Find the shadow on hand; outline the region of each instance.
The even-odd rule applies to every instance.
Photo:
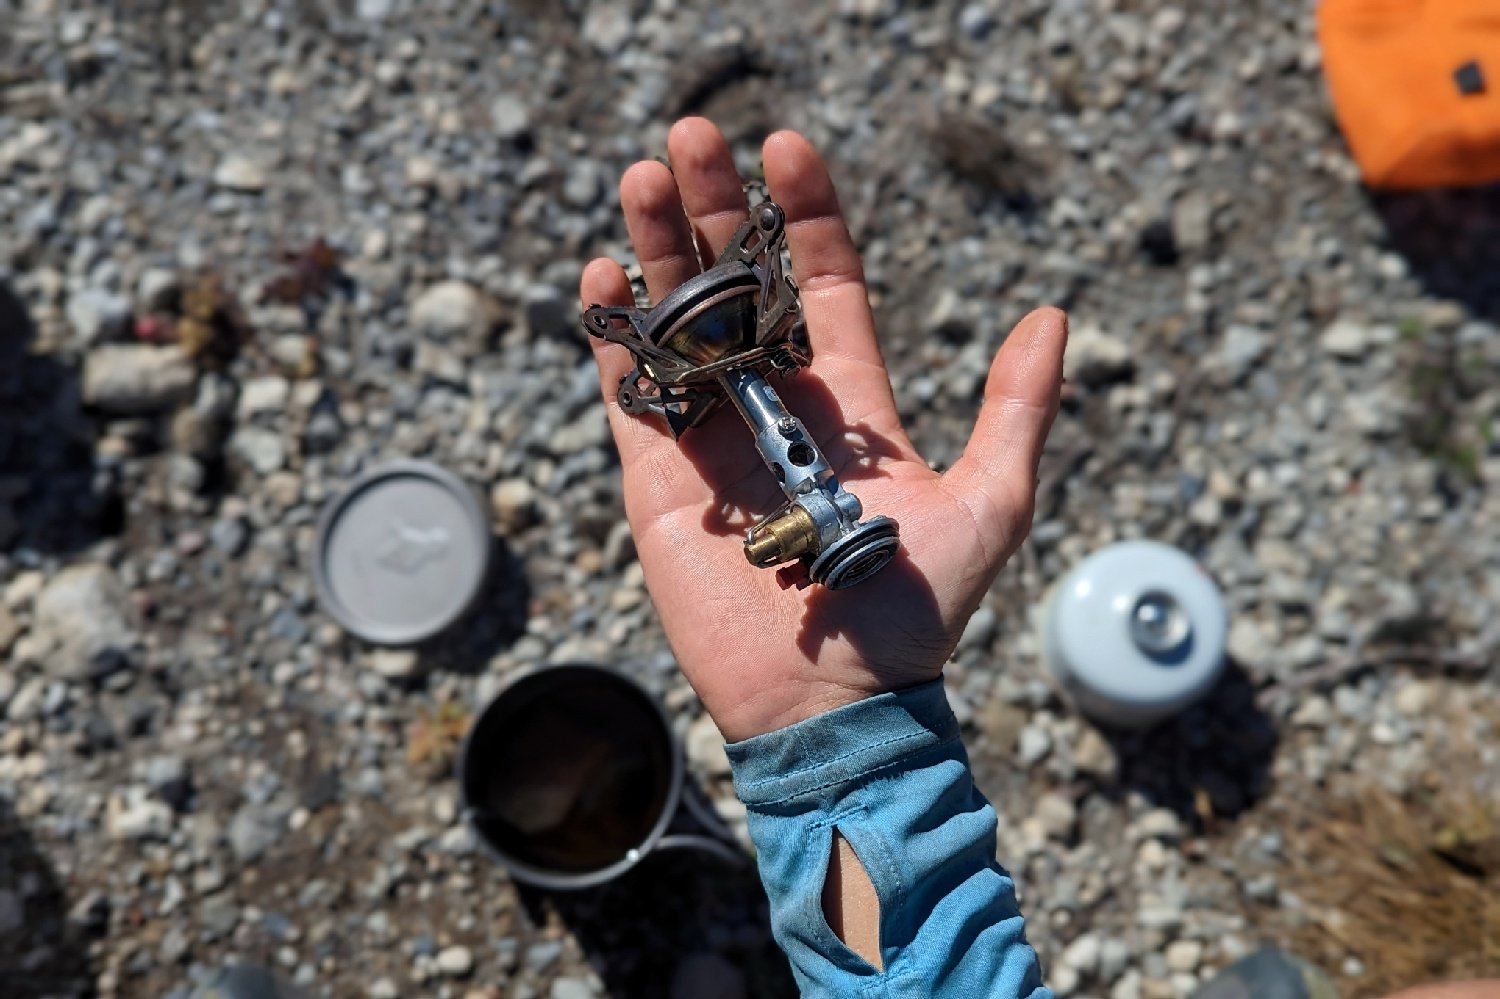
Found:
[[[1186,822],[1207,830],[1216,819],[1235,817],[1261,799],[1269,791],[1270,767],[1280,737],[1269,717],[1257,705],[1253,683],[1241,668],[1231,661],[1210,693],[1199,703],[1144,732],[1100,729],[1116,751],[1120,763],[1116,782],[1103,790],[1114,797],[1137,791],[1158,806],[1169,808]]]
[[[804,566],[791,563],[777,570],[790,585],[807,592],[797,644],[804,655],[815,660],[826,641],[842,638],[849,641],[878,674],[890,663],[941,663],[951,651],[958,634],[947,635],[934,591],[903,549],[889,565],[850,592],[836,593],[809,583]],[[706,532],[717,537],[740,535],[786,501],[756,450],[752,432],[727,404],[706,426],[687,431],[678,443],[681,451],[712,489],[717,501],[705,511],[701,524]],[[844,426],[840,403],[824,381],[811,372],[802,372],[783,389],[789,410],[800,417],[843,484],[858,495],[857,483],[888,476],[882,462],[905,457],[898,445],[866,423]],[[928,671],[914,669],[910,676],[887,677],[898,686],[931,678]],[[887,511],[866,509],[865,517]]]
[[[687,431],[678,443],[681,451],[720,501],[705,512],[702,524],[705,531],[718,537],[742,533],[784,502],[784,497],[756,449],[753,432],[727,402],[706,426]],[[842,483],[848,484],[884,476],[880,462],[903,456],[895,444],[865,423],[845,426],[837,398],[822,379],[808,371],[800,371],[796,377],[777,384],[778,392],[786,397],[787,409],[801,420]]]
[[[90,965],[86,935],[106,929],[108,911],[89,911],[83,914],[93,925],[75,926],[67,919],[67,900],[54,872],[4,798],[0,796],[0,994],[9,999],[32,999],[94,996],[94,975]]]
[[[1392,248],[1404,257],[1414,275],[1430,295],[1457,300],[1477,314],[1493,319],[1500,318],[1500,283],[1493,278],[1500,269],[1500,184],[1476,189],[1446,189],[1371,194],[1372,203],[1384,221]]]
[[[797,640],[798,649],[815,661],[825,643],[843,638],[851,643],[873,672],[892,687],[906,686],[932,678],[932,670],[920,669],[920,664],[942,664],[950,654],[958,635],[948,635],[932,586],[903,549],[877,575],[849,590],[835,591],[807,583],[806,608]],[[907,664],[913,668],[910,676],[892,675],[892,668]]]
[[[36,330],[23,304],[6,283],[0,280],[0,551],[23,549],[52,553],[75,551],[123,528],[125,504],[106,476],[96,476],[94,465],[95,427],[82,408],[78,374],[49,357],[28,354]]]

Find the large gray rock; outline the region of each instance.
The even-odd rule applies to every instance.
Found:
[[[239,861],[248,863],[256,860],[282,838],[285,824],[282,816],[262,806],[246,803],[235,814],[230,823],[227,834],[231,850]]]
[[[419,334],[440,341],[483,341],[500,321],[503,311],[496,301],[480,289],[464,281],[448,280],[429,287],[413,302],[409,313],[411,324]]]
[[[98,348],[88,354],[83,369],[83,399],[86,404],[113,414],[126,415],[150,414],[171,408],[186,400],[192,393],[196,374],[190,359],[176,346],[111,345]]]
[[[138,638],[132,626],[128,594],[115,573],[108,566],[90,564],[71,567],[58,574],[39,595],[36,602],[33,636],[43,642],[49,650],[42,663],[51,675],[64,680],[75,681],[97,678],[126,665]]]
[[[130,302],[124,296],[101,288],[90,287],[81,290],[69,296],[66,311],[67,320],[84,344],[91,345],[116,335],[126,328],[131,318]]]

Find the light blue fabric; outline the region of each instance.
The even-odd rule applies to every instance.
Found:
[[[737,791],[748,810],[749,829],[770,903],[774,936],[787,955],[805,999],[826,997],[1051,999],[1042,984],[1037,956],[1026,940],[1011,878],[996,862],[996,813],[974,786],[964,749],[941,680],[873,697],[727,747]],[[871,877],[879,900],[884,971],[878,971],[838,939],[823,916],[821,897],[835,828],[849,841]]]

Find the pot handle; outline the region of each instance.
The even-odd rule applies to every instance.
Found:
[[[735,866],[744,866],[748,859],[742,851],[715,837],[711,836],[687,833],[676,833],[663,836],[654,843],[654,850],[691,849],[709,853],[721,860]]]

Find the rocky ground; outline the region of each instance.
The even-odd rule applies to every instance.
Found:
[[[410,737],[477,706],[514,670],[541,661],[596,657],[618,664],[663,697],[689,747],[692,771],[733,823],[717,736],[665,650],[622,519],[618,474],[573,296],[581,264],[599,252],[629,258],[612,182],[634,158],[660,155],[673,117],[699,111],[720,121],[752,177],[762,135],[781,125],[801,129],[828,151],[866,265],[899,400],[919,447],[939,467],[957,456],[999,338],[1026,308],[1049,301],[1072,311],[1068,397],[1049,446],[1033,536],[969,628],[948,677],[1054,990],[1063,995],[1176,998],[1233,956],[1324,917],[1298,881],[1299,840],[1336,796],[1374,787],[1423,804],[1500,795],[1495,618],[1500,596],[1500,335],[1500,199],[1491,192],[1373,197],[1359,186],[1320,82],[1309,3],[1182,5],[1114,0],[901,6],[889,0],[741,5],[365,0],[84,3],[0,0],[0,991],[7,996],[169,996],[229,956],[266,962],[321,996],[549,997],[790,995],[754,878],[691,857],[653,861],[622,886],[579,899],[522,894],[477,849],[458,814],[445,740]],[[1089,550],[1134,535],[1171,541],[1199,557],[1223,587],[1232,612],[1231,674],[1207,705],[1147,736],[1103,733],[1070,711],[1044,682],[1029,610]],[[308,560],[319,506],[362,468],[409,454],[436,459],[490,495],[505,566],[477,616],[423,654],[375,651],[346,636],[315,606]],[[1356,994],[1382,986],[1380,946],[1346,939],[1331,969]]]

